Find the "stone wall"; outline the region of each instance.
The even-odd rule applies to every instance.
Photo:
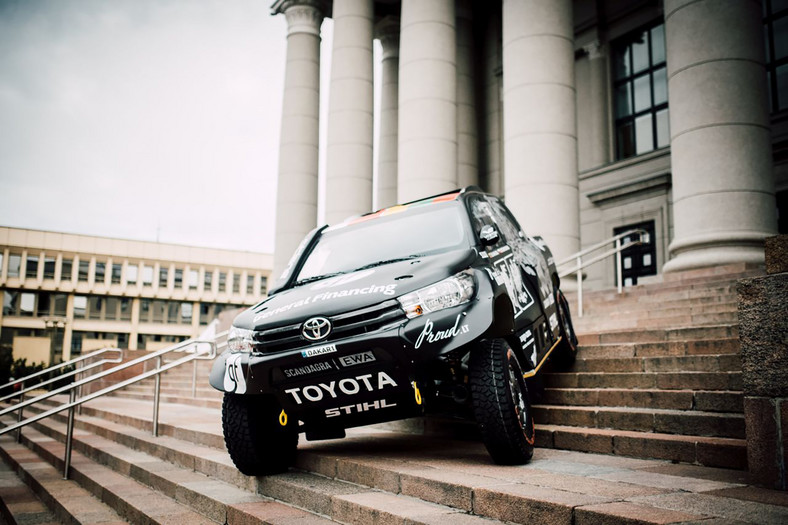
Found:
[[[786,462],[788,455],[788,235],[781,235],[766,239],[766,276],[740,280],[738,284],[740,333],[742,361],[744,404],[749,470],[752,476],[752,482],[759,485],[784,490],[788,489]]]

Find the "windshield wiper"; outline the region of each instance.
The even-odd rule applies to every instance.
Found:
[[[297,281],[292,285],[296,286],[310,283],[316,281],[325,279],[339,275],[347,272],[335,272],[322,275],[313,276]]]
[[[394,258],[375,262],[359,267],[353,270],[353,272],[362,270],[381,266],[393,263],[400,262],[417,258],[425,256],[422,254],[414,254],[404,257]]]

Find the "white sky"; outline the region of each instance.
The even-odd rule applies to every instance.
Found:
[[[270,0],[0,0],[0,225],[264,252],[273,252],[276,180],[286,44],[286,22],[283,16],[270,16]],[[331,21],[323,22],[323,79],[330,68]]]

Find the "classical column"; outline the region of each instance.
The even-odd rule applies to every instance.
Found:
[[[319,2],[308,0],[278,1],[272,8],[275,13],[284,13],[288,26],[285,84],[282,114],[277,195],[276,232],[274,259],[274,275],[278,278],[303,237],[317,225],[319,102],[320,30],[322,15]]]
[[[382,49],[381,67],[380,122],[377,181],[377,193],[376,206],[380,208],[392,206],[397,203],[398,136],[398,102],[399,80],[399,19],[394,17],[385,17],[376,27],[376,34],[381,43]]]
[[[333,0],[332,18],[334,22],[327,130],[325,217],[329,224],[338,223],[350,216],[366,213],[372,210],[373,126],[373,0]]]
[[[579,250],[579,219],[574,71],[574,52],[572,6],[571,0],[503,0],[503,73],[505,196],[507,204],[529,235],[543,235],[557,261]]]
[[[590,130],[589,138],[588,159],[591,167],[600,167],[610,162],[610,140],[608,112],[608,98],[607,91],[608,79],[607,58],[606,49],[597,41],[582,48],[587,53],[588,63],[589,84],[588,88],[589,100],[588,123]]]
[[[401,8],[399,123],[398,202],[404,202],[452,190],[457,186],[456,32],[454,0],[403,0]]]
[[[470,0],[458,0],[456,6],[457,75],[457,142],[458,154],[457,167],[458,187],[464,187],[470,185],[477,185],[479,181],[478,144],[476,108],[474,56],[473,21],[472,5]]]
[[[665,21],[670,115],[674,227],[675,235],[669,247],[671,259],[664,267],[665,272],[737,262],[764,262],[763,238],[777,232],[770,130],[764,63],[762,19],[760,2],[737,0],[665,0]]]
[[[485,134],[486,142],[483,150],[484,182],[483,187],[486,191],[498,195],[503,195],[504,185],[502,166],[502,102],[501,98],[502,84],[501,10],[499,5],[497,9],[492,9],[487,14],[488,18],[486,26],[484,46],[484,62],[485,66],[484,77]]]

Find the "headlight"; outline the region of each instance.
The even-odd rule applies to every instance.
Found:
[[[254,348],[253,330],[244,329],[233,326],[230,329],[228,336],[228,348],[233,352],[246,352],[251,353]]]
[[[451,277],[424,288],[402,296],[398,299],[408,318],[414,318],[424,314],[434,312],[466,303],[472,298],[475,290],[475,281],[471,270],[466,270]]]

